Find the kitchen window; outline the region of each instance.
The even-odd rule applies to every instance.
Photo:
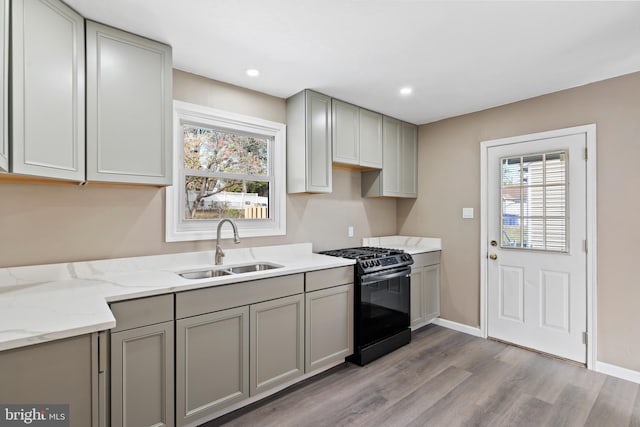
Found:
[[[178,101],[174,101],[174,165],[173,186],[166,189],[166,241],[177,241],[215,239],[217,223],[222,219],[231,218],[237,223],[240,237],[250,237],[280,235],[286,234],[285,149],[286,128],[283,124]],[[231,238],[231,228],[223,228],[222,238]]]

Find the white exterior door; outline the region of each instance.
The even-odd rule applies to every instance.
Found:
[[[583,363],[586,363],[586,346],[582,337],[587,328],[586,225],[586,163],[585,158],[586,134],[577,134],[488,147],[488,169],[487,251],[489,258],[487,266],[487,306],[488,336]]]

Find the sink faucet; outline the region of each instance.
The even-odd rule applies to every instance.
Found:
[[[230,219],[227,218],[220,220],[217,226],[216,248],[215,255],[215,265],[219,265],[222,264],[222,260],[225,255],[220,245],[221,229],[222,225],[226,222],[230,223],[233,229],[234,239],[234,243],[238,244],[240,241],[238,234],[238,230],[236,224]]]

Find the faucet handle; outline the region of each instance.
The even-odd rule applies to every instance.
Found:
[[[219,265],[222,264],[222,259],[224,258],[225,254],[220,245],[216,245],[215,258],[215,265]]]

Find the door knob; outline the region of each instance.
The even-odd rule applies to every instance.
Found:
[[[489,257],[491,260],[495,260],[497,259],[497,255],[495,254],[490,254]]]

